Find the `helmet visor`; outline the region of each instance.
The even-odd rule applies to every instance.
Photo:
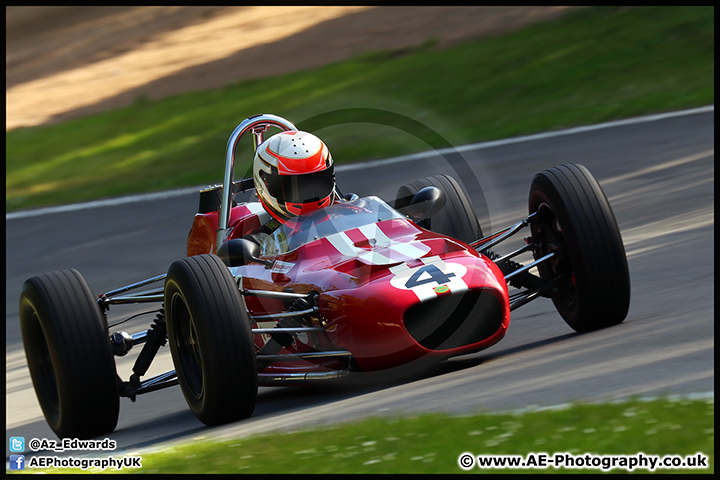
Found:
[[[269,175],[266,179],[266,183],[270,194],[277,199],[280,204],[287,203],[305,203],[316,202],[329,196],[332,192],[334,185],[334,168],[331,166],[324,170],[307,174],[295,175]]]

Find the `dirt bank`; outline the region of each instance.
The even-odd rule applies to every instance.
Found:
[[[190,90],[216,88],[244,79],[257,78],[317,67],[373,50],[403,48],[436,38],[440,48],[474,38],[508,32],[530,24],[555,18],[568,11],[568,7],[296,7],[186,7],[157,6],[153,7],[6,7],[6,129],[37,125],[69,119],[130,104],[140,95],[157,98]]]

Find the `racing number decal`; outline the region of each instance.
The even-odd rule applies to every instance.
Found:
[[[406,289],[411,289],[418,286],[433,282],[440,286],[449,282],[451,277],[455,276],[454,272],[446,274],[435,265],[431,264],[421,267],[413,272],[411,276],[405,284]]]
[[[439,294],[450,292],[455,293],[467,290],[468,286],[462,279],[468,270],[461,264],[443,261],[438,257],[430,257],[421,261],[425,264],[411,268],[405,264],[394,267],[390,269],[394,276],[390,281],[392,286],[399,289],[412,291],[421,302],[434,298]]]

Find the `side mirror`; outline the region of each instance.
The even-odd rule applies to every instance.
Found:
[[[446,196],[443,191],[436,187],[432,186],[428,186],[421,189],[413,196],[408,205],[401,208],[398,211],[416,222],[424,220],[436,214],[445,206],[446,200]]]
[[[223,243],[217,251],[219,258],[227,265],[232,267],[245,265],[254,262],[260,263],[266,265],[273,263],[256,257],[260,254],[260,246],[253,242],[244,238],[233,239]]]

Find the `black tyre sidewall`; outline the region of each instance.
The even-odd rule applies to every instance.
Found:
[[[249,417],[253,412],[257,395],[257,368],[251,330],[246,308],[236,285],[226,266],[215,255],[208,254],[190,257],[176,261],[169,268],[165,286],[165,304],[169,343],[179,382],[189,407],[202,422],[208,425],[216,425]],[[188,308],[196,333],[201,357],[202,393],[196,396],[190,385],[189,374],[183,370],[183,361],[177,345],[180,340],[178,322],[180,313],[174,310],[174,301],[182,302]]]
[[[28,279],[23,286],[20,302],[20,314],[21,330],[30,372],[40,405],[51,429],[61,438],[90,438],[111,432],[116,428],[119,412],[119,399],[116,368],[107,330],[106,322],[86,282],[76,270],[66,270],[44,274]],[[43,369],[40,364],[43,342],[46,346],[51,368]],[[48,391],[52,382],[48,375],[50,371],[54,377],[57,403],[48,400]]]
[[[444,192],[446,196],[446,203],[442,210],[430,218],[419,223],[420,226],[429,230],[458,239],[464,242],[469,243],[482,237],[482,229],[469,197],[456,180],[450,176],[442,174],[421,179],[405,184],[398,189],[395,206],[396,210],[406,205],[411,196],[427,186],[435,186]]]
[[[536,175],[531,185],[529,201],[529,213],[537,212],[540,205],[546,203],[557,219],[562,229],[575,280],[574,302],[570,305],[560,294],[554,294],[552,298],[558,311],[571,328],[577,331],[586,331],[618,324],[624,320],[629,309],[630,291],[630,279],[624,247],[613,212],[599,184],[585,167],[579,164],[569,164],[546,170]],[[538,258],[541,254],[537,252],[534,257]]]

